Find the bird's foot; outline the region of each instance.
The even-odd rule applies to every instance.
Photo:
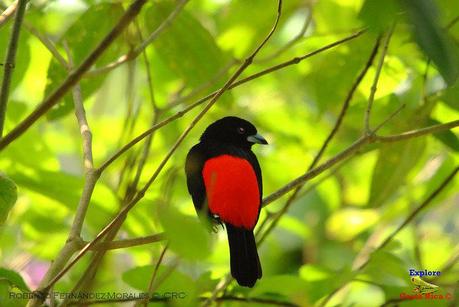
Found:
[[[215,233],[217,233],[219,229],[218,229],[220,225],[224,230],[224,223],[223,223],[218,215],[213,215],[212,218],[213,218],[212,231]]]

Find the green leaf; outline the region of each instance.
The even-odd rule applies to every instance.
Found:
[[[60,43],[66,42],[71,50],[71,55],[75,66],[79,65],[98,44],[105,35],[111,30],[115,23],[123,13],[122,6],[118,3],[111,3],[103,2],[89,7],[66,32],[59,42]],[[45,96],[51,94],[62,82],[68,75],[68,71],[53,57],[48,69],[48,82],[45,91]],[[52,108],[46,115],[49,120],[54,120],[69,114],[73,109],[73,101],[70,93],[65,95],[61,102]],[[87,98],[98,89],[99,89],[107,74],[102,75],[89,78],[83,78],[79,83],[81,87],[83,98]],[[98,60],[96,66],[103,66],[108,63],[114,61],[120,54],[120,45],[116,40]]]
[[[153,296],[158,297],[164,296],[170,294],[176,294],[177,302],[183,305],[194,305],[191,304],[196,296],[196,283],[192,278],[176,269],[165,265],[160,265],[157,272],[156,281],[157,281],[167,274],[168,276],[157,288],[156,286]],[[148,290],[149,281],[151,280],[154,270],[154,265],[143,266],[135,267],[127,271],[123,272],[122,277],[123,281],[133,288],[145,292]]]
[[[6,220],[9,212],[14,205],[17,199],[17,188],[14,182],[5,176],[0,173],[0,227]]]
[[[10,97],[14,89],[19,85],[23,78],[27,70],[31,58],[30,51],[28,44],[28,40],[30,36],[28,32],[23,29],[20,34],[14,68],[12,72],[12,76],[10,88]],[[2,46],[0,49],[0,63],[4,62],[8,48],[7,47],[9,43],[10,35],[11,34],[10,27],[3,27],[0,31],[0,46]],[[0,80],[3,79],[3,74],[4,66],[0,66]]]
[[[249,294],[254,297],[264,294],[280,294],[287,297],[297,297],[301,296],[306,299],[306,295],[308,287],[308,283],[304,280],[298,276],[286,275],[280,275],[276,276],[267,276],[258,281],[253,289]]]
[[[444,101],[447,105],[455,110],[459,111],[459,82],[456,82],[454,85],[450,86],[444,90],[440,98],[440,100]]]
[[[210,235],[201,223],[197,217],[185,215],[170,205],[160,205],[158,208],[158,213],[160,220],[170,244],[170,249],[185,258],[195,260],[204,260],[210,253]]]
[[[336,240],[343,241],[347,241],[353,238],[362,232],[371,227],[379,220],[379,216],[376,210],[372,209],[345,208],[337,211],[332,214],[327,221],[326,226],[328,235]]]
[[[186,85],[197,86],[205,83],[217,74],[229,62],[229,57],[225,56],[216,43],[213,37],[208,30],[203,27],[200,22],[185,10],[182,10],[179,14],[171,26],[168,27],[153,43],[155,50],[160,58],[168,67],[172,71],[183,80]],[[145,22],[150,29],[156,29],[165,19],[176,6],[172,1],[157,3],[146,11],[145,18]]]
[[[7,280],[11,287],[15,287],[19,289],[24,292],[26,292],[30,291],[20,274],[12,270],[4,268],[0,268],[0,280]]]
[[[79,177],[60,172],[49,171],[47,170],[36,169],[31,172],[11,172],[11,176],[20,186],[53,199],[65,205],[71,209],[75,208],[79,200],[83,184],[83,179]]]
[[[386,29],[395,21],[396,15],[400,9],[398,1],[394,0],[387,0],[383,1],[377,0],[366,0],[363,5],[359,14],[359,16],[371,30],[378,32],[384,31]]]
[[[416,42],[426,55],[434,62],[442,76],[448,84],[452,85],[459,76],[459,58],[457,50],[448,34],[440,25],[438,17],[438,10],[435,1],[427,0],[403,0],[401,1],[407,13],[408,18],[412,25],[412,29]]]
[[[379,154],[378,159],[374,168],[371,184],[369,201],[368,202],[370,207],[378,207],[394,194],[404,183],[409,172],[416,164],[425,148],[426,143],[425,138],[418,138],[396,143],[382,144],[379,150]]]
[[[409,278],[408,273],[407,267],[401,259],[393,254],[383,250],[371,254],[371,260],[368,265],[364,269],[362,273],[368,276],[368,278],[364,277],[362,278],[371,280],[378,284],[397,287],[404,287],[408,285]]]
[[[459,140],[457,136],[451,130],[447,130],[447,131],[436,133],[433,134],[433,136],[445,145],[451,149],[456,152],[459,152]],[[442,124],[442,123],[434,119],[430,118],[428,121],[428,125],[435,125]]]

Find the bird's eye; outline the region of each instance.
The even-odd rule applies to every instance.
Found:
[[[244,134],[245,133],[245,129],[243,127],[239,127],[238,129],[238,133],[240,134]]]

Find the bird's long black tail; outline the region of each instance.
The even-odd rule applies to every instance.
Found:
[[[233,225],[226,224],[230,253],[231,274],[237,281],[239,285],[247,287],[253,287],[257,279],[262,278],[262,271],[259,259],[253,230],[249,230],[242,228],[231,226]]]

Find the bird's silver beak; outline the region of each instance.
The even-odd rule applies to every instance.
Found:
[[[257,133],[258,134],[252,135],[247,137],[247,141],[253,143],[261,144],[265,145],[268,144],[268,143],[264,137]]]

